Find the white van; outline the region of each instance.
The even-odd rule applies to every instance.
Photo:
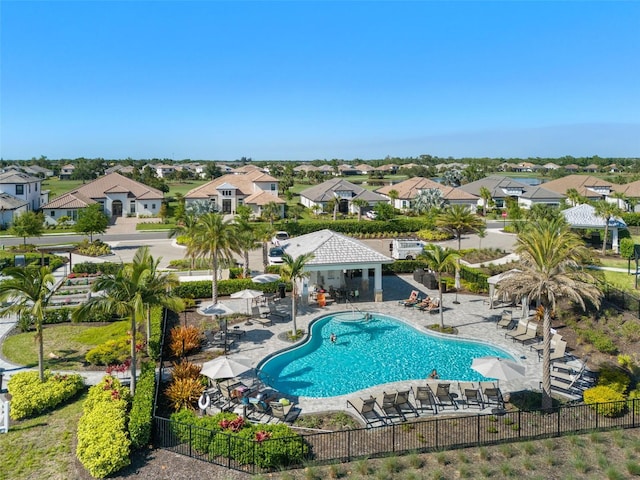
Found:
[[[280,247],[288,244],[289,242],[289,234],[285,231],[277,231],[274,236],[273,235],[272,242],[273,246],[278,247]]]
[[[414,239],[393,239],[391,247],[391,257],[398,260],[412,260],[422,253],[427,243],[423,241]]]

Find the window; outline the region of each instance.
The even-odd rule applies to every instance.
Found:
[[[131,213],[135,213],[136,211],[136,202],[134,201],[130,201],[130,211]]]
[[[144,204],[144,209],[147,210],[148,208],[148,204]]]
[[[37,193],[38,189],[38,184],[35,184],[35,190]]]
[[[51,210],[50,215],[51,217],[55,217],[55,210]]]
[[[276,191],[276,184],[272,183],[271,186],[271,191]]]
[[[23,195],[24,193],[24,185],[19,184],[21,185],[15,185],[16,191],[16,195]]]
[[[152,210],[155,210],[156,206],[155,202],[153,205],[152,203]]]
[[[222,190],[222,195],[225,196],[232,196],[232,191],[230,190]]]

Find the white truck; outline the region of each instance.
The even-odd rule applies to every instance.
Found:
[[[391,246],[391,257],[397,260],[412,260],[422,253],[424,248],[427,244],[426,242],[414,239],[393,239]]]

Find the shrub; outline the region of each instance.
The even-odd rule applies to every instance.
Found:
[[[600,331],[592,329],[575,329],[579,337],[591,344],[600,352],[614,355],[618,353],[618,349],[614,342],[604,333]]]
[[[90,243],[88,239],[84,239],[78,244],[77,249],[78,253],[82,255],[90,256],[94,257],[99,256],[109,255],[111,252],[111,247],[107,244],[98,239],[97,239]]]
[[[122,263],[108,262],[99,263],[87,262],[79,263],[74,265],[72,271],[77,274],[91,274],[93,275],[101,273],[108,274],[114,274],[118,272],[122,267]]]
[[[628,399],[628,407],[633,414],[637,414],[640,413],[640,388],[636,388],[636,389],[629,392]]]
[[[175,411],[184,409],[195,410],[197,401],[205,389],[205,387],[198,379],[190,378],[179,378],[172,381],[170,385],[166,388],[165,393]]]
[[[595,409],[599,413],[608,417],[612,417],[620,415],[623,411],[625,407],[625,398],[623,394],[607,386],[598,386],[585,390],[583,396],[585,403]]]
[[[453,235],[451,233],[445,232],[438,230],[433,230],[427,229],[429,230],[421,230],[416,233],[416,236],[421,239],[427,241],[437,242],[441,241],[445,241],[453,238]]]
[[[397,260],[390,264],[382,264],[382,270],[383,274],[388,274],[413,273],[417,269],[421,269],[429,267],[424,261],[418,260]]]
[[[155,364],[152,362],[144,362],[141,367],[141,373],[136,388],[129,419],[129,432],[131,443],[133,448],[140,448],[148,444],[150,440],[152,427],[153,403],[155,388]]]
[[[606,386],[621,394],[625,393],[630,385],[631,379],[626,372],[615,366],[603,365],[600,370],[597,385],[600,386]]]
[[[169,343],[168,347],[171,355],[175,357],[182,356],[200,348],[202,341],[202,333],[197,327],[191,325],[187,326],[177,326],[171,329]]]
[[[343,220],[334,222],[333,220],[307,220],[296,222],[285,221],[276,223],[274,226],[276,230],[282,230],[287,231],[290,235],[295,236],[306,234],[325,229],[329,229],[346,235],[387,233],[388,232],[397,232],[403,234],[416,232],[423,229],[428,228],[430,222],[424,218],[397,217],[387,221],[371,221]]]
[[[87,362],[93,365],[110,365],[124,362],[129,357],[130,349],[130,343],[128,335],[114,340],[109,340],[93,348],[86,353],[85,358]]]
[[[16,420],[35,415],[54,408],[72,398],[84,388],[83,378],[78,374],[63,375],[53,374],[49,371],[45,371],[45,382],[40,382],[38,371],[18,372],[9,379],[7,388],[12,397],[10,413],[11,417]]]
[[[198,379],[200,375],[200,372],[202,367],[185,360],[179,362],[174,362],[172,370],[172,376],[174,380],[187,378]]]
[[[249,289],[260,290],[266,293],[276,293],[278,282],[262,284],[256,284],[250,279],[233,279],[231,280],[222,280],[218,282],[218,295],[222,296],[231,295],[231,294],[244,289]],[[202,281],[184,282],[172,290],[176,295],[185,298],[211,298],[212,285],[211,281],[204,280]],[[277,273],[268,268],[268,273]]]
[[[90,389],[87,399],[83,406],[83,414],[78,423],[78,429],[76,455],[78,459],[94,478],[103,478],[121,469],[130,463],[129,455],[131,442],[127,434],[127,420],[126,415],[130,400],[130,396],[128,388],[123,387],[118,380],[107,375],[101,382]]]
[[[162,336],[162,321],[165,310],[161,307],[151,307],[151,333],[148,348],[149,357],[152,359],[157,361],[160,357],[160,353]]]
[[[631,238],[624,238],[620,240],[620,244],[619,250],[620,256],[624,259],[628,259],[634,257],[634,247],[635,241]]]

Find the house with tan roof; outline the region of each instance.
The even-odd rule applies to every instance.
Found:
[[[458,188],[444,185],[424,177],[413,177],[397,184],[384,186],[375,191],[388,199],[396,209],[405,210],[411,209],[413,201],[420,192],[431,189],[437,189],[442,193],[442,197],[448,205],[460,204],[475,208],[478,202],[478,197]],[[398,199],[392,200],[389,194],[394,189],[398,194]]]
[[[597,200],[604,199],[610,195],[614,184],[593,176],[573,174],[551,181],[547,182],[543,184],[544,188],[560,194],[566,196],[568,190],[573,189],[577,190],[579,194],[590,200]]]
[[[232,173],[237,174],[243,174],[250,173],[258,171],[263,173],[267,172],[263,169],[255,165],[244,165],[233,169]]]
[[[540,203],[550,205],[559,205],[563,200],[563,195],[546,188],[547,183],[540,186],[533,186],[516,180],[509,177],[497,175],[491,175],[482,179],[463,185],[458,188],[479,197],[478,205],[483,206],[483,201],[480,192],[484,186],[489,191],[496,206],[500,209],[504,207],[508,198],[512,198],[517,201],[520,206],[524,208],[530,208],[533,204]]]
[[[355,167],[358,171],[361,174],[366,175],[375,170],[375,168],[370,165],[366,164],[360,164]]]
[[[72,164],[67,164],[63,166],[62,166],[59,173],[59,179],[62,180],[70,180],[73,173],[76,167]]]
[[[353,175],[357,175],[361,173],[360,172],[357,168],[347,164],[343,164],[338,166],[339,174],[343,176]]]
[[[46,222],[52,224],[57,223],[59,217],[67,216],[73,221],[77,220],[78,211],[91,205],[97,203],[101,205],[104,213],[111,217],[136,216],[153,216],[157,215],[165,195],[159,190],[136,181],[117,173],[113,172],[81,186],[76,189],[61,195],[42,207]]]
[[[633,205],[633,211],[636,212],[640,211],[640,180],[636,181],[621,185],[613,184],[612,187],[612,193],[619,193],[623,194],[629,200],[613,198],[608,198],[609,201],[615,201],[619,207],[629,211]]]
[[[340,178],[333,178],[322,183],[311,187],[300,192],[301,204],[310,209],[319,208],[324,209],[329,202],[337,198],[339,202],[337,210],[341,213],[357,213],[361,208],[353,204],[354,200],[361,199],[367,202],[370,208],[381,202],[388,202],[386,197]],[[364,210],[368,210],[365,206]]]
[[[235,214],[238,205],[246,205],[250,207],[254,215],[258,216],[262,215],[262,208],[266,205],[273,202],[279,205],[281,209],[281,217],[284,213],[285,200],[278,197],[278,180],[258,169],[249,169],[249,173],[224,175],[191,190],[184,197],[187,204],[197,201],[208,201],[214,205],[214,209],[224,214]]]

